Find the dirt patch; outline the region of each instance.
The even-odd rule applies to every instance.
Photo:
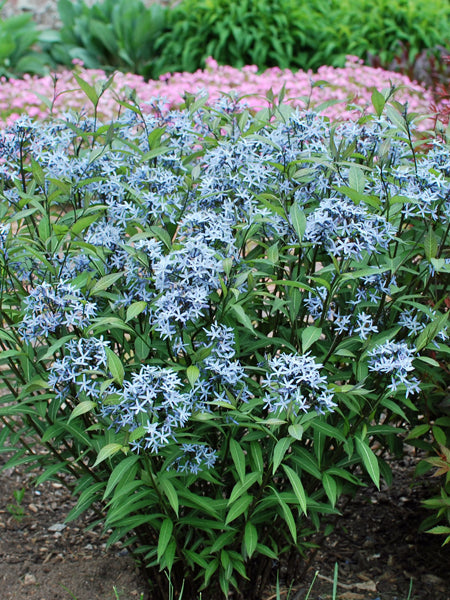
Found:
[[[450,600],[450,546],[441,547],[442,538],[418,532],[418,525],[428,513],[421,506],[420,500],[430,495],[430,479],[426,480],[412,488],[411,484],[416,458],[407,457],[395,465],[394,485],[379,492],[372,488],[364,489],[342,509],[343,515],[336,521],[336,529],[308,566],[301,582],[294,584],[289,600],[303,600],[316,571],[317,575],[309,600],[324,600],[331,597],[334,565],[338,564],[339,574],[338,597],[342,600],[406,600],[412,582],[411,600]],[[116,600],[115,588],[121,600],[140,600],[142,594],[147,600],[145,583],[128,555],[118,545],[106,550],[106,541],[99,526],[88,529],[92,524],[92,518],[84,517],[67,524],[63,521],[74,503],[65,488],[57,483],[47,482],[36,488],[31,485],[32,475],[22,468],[0,472],[0,598],[7,600]],[[21,504],[25,515],[13,516],[14,493],[24,488],[25,493]],[[282,599],[286,598],[289,585],[299,574],[282,571]],[[264,600],[276,599],[274,588]]]
[[[0,475],[0,600],[103,600],[116,600],[115,587],[121,600],[139,600],[146,587],[131,558],[116,545],[106,550],[106,537],[101,535],[101,528],[97,526],[88,531],[92,524],[87,516],[66,524],[64,520],[74,503],[67,490],[60,483],[46,482],[35,489],[31,484],[32,475],[22,468],[3,471]],[[14,494],[25,488],[24,496],[18,507]]]

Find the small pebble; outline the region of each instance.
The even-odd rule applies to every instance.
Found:
[[[30,573],[26,573],[24,577],[24,585],[27,586],[36,584],[36,576]]]

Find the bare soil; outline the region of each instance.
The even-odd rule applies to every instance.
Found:
[[[366,488],[343,507],[334,532],[313,558],[300,581],[295,581],[299,573],[282,572],[282,598],[286,600],[290,583],[294,581],[289,600],[303,600],[316,573],[309,600],[325,600],[332,597],[334,567],[337,562],[339,573],[338,598],[342,600],[406,600],[412,585],[411,600],[450,600],[450,546],[441,547],[442,538],[418,532],[419,525],[428,513],[421,507],[421,500],[431,495],[433,480],[428,478],[411,487],[416,458],[409,456],[395,464],[394,486],[380,490]],[[74,503],[66,489],[58,483],[48,481],[36,488],[32,483],[35,473],[28,473],[22,468],[0,472],[0,600],[117,600],[149,600],[145,582],[128,555],[117,546],[106,549],[106,539],[98,526],[89,531],[90,515],[66,524],[64,520]],[[19,509],[14,510],[14,491],[26,490]],[[274,588],[268,592],[264,600],[276,600]],[[0,455],[0,465],[7,460]]]

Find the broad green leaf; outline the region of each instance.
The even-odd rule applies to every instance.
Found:
[[[292,512],[287,504],[276,490],[272,487],[271,487],[278,501],[278,502],[282,509],[284,519],[288,527],[292,537],[295,543],[297,542],[297,530],[295,520],[293,516]]]
[[[235,304],[231,306],[231,310],[235,313],[237,320],[248,329],[253,332],[254,330],[250,317],[247,314],[241,304]]]
[[[362,169],[356,165],[352,165],[349,170],[349,183],[350,187],[360,193],[363,193],[364,191],[366,179],[364,173]]]
[[[59,339],[50,346],[47,350],[44,355],[39,357],[39,361],[45,361],[52,357],[55,353],[58,350],[67,342],[74,337],[73,333],[68,335],[64,336]]]
[[[256,527],[249,521],[245,526],[244,535],[244,542],[246,551],[249,558],[251,558],[253,554],[256,549],[258,541],[258,535]]]
[[[157,551],[157,559],[160,563],[161,558],[166,550],[171,538],[173,530],[173,524],[172,519],[166,518],[163,522],[159,533]]]
[[[334,438],[344,443],[345,443],[346,439],[339,429],[329,424],[322,420],[316,419],[312,419],[310,422],[312,427],[316,430],[324,434],[328,437]]]
[[[133,319],[140,314],[145,310],[147,306],[147,302],[143,301],[139,301],[132,303],[128,308],[126,314],[126,318],[125,322],[127,322]]]
[[[273,454],[273,461],[272,474],[275,474],[284,457],[292,442],[292,437],[284,437],[279,440],[275,446]]]
[[[77,73],[73,73],[73,75],[82,90],[95,107],[97,106],[99,100],[99,96],[96,91],[94,87],[80,77]]]
[[[289,211],[290,220],[293,227],[300,241],[302,241],[306,228],[306,218],[305,213],[295,202],[291,207]]]
[[[412,439],[416,439],[423,436],[423,435],[427,434],[430,429],[430,425],[428,424],[422,424],[414,427],[413,428],[408,434],[405,439],[408,440]]]
[[[103,500],[104,500],[108,497],[117,485],[129,470],[135,465],[139,458],[139,456],[135,454],[131,454],[125,458],[114,468],[109,477],[105,492],[104,491]]]
[[[219,560],[215,557],[208,565],[204,571],[204,583],[202,587],[203,589],[207,588],[210,581],[212,577],[219,567]]]
[[[177,516],[179,516],[179,505],[178,496],[175,488],[169,479],[163,477],[159,480],[159,484],[163,492],[167,497],[172,508]]]
[[[304,488],[299,476],[293,469],[288,466],[283,464],[283,468],[285,472],[288,477],[291,484],[296,497],[298,500],[300,507],[302,511],[306,516],[307,512],[307,500]]]
[[[329,499],[332,506],[334,507],[336,503],[337,497],[337,488],[336,481],[331,476],[328,472],[324,472],[322,476],[322,481],[324,489]]]
[[[253,496],[247,495],[242,496],[235,502],[231,506],[226,516],[225,525],[227,525],[238,517],[244,512],[248,509],[253,500]]]
[[[111,443],[102,447],[93,466],[95,467],[103,461],[112,456],[124,448],[122,445],[117,443]]]
[[[419,351],[424,348],[434,339],[437,334],[445,329],[447,325],[448,321],[448,313],[445,313],[435,317],[432,322],[428,324],[425,328],[419,335],[417,339],[415,344],[417,351]]]
[[[303,436],[304,430],[303,426],[299,424],[293,424],[288,427],[288,432],[291,437],[297,440],[301,440]]]
[[[70,511],[65,520],[67,522],[73,521],[77,518],[84,512],[87,510],[96,502],[101,499],[101,491],[104,487],[106,483],[102,482],[95,483],[93,479],[91,485],[81,493],[79,498],[78,498],[76,506]]]
[[[264,470],[264,463],[262,451],[260,444],[258,442],[252,441],[250,445],[250,453],[252,461],[252,467],[258,475],[258,479],[261,483]]]
[[[246,461],[244,452],[241,447],[239,443],[234,439],[230,439],[230,449],[231,455],[239,477],[242,483],[246,482],[245,481]]]
[[[424,249],[426,260],[430,261],[435,258],[438,250],[438,239],[431,225],[430,225],[427,233],[424,238]]]
[[[191,386],[192,387],[197,380],[200,374],[200,371],[198,367],[194,365],[190,365],[186,370],[186,374],[189,382]]]
[[[90,411],[97,406],[97,403],[92,401],[88,401],[86,400],[77,405],[73,410],[68,420],[69,423],[72,419],[73,419]]]
[[[91,295],[95,295],[99,292],[104,291],[107,289],[117,281],[123,276],[123,272],[119,272],[115,273],[112,273],[105,276],[98,280],[94,285],[90,291]]]
[[[377,457],[365,441],[355,438],[356,444],[357,453],[361,458],[366,469],[370,477],[379,490],[380,484],[380,471]]]
[[[176,542],[173,538],[168,545],[161,560],[161,568],[166,570],[170,573],[172,569],[175,558],[177,548],[176,546]]]
[[[240,481],[235,484],[231,493],[228,501],[228,505],[232,504],[233,502],[245,492],[257,481],[259,477],[259,473],[249,473],[245,478],[244,482]]]
[[[374,90],[371,97],[373,106],[378,117],[380,117],[384,109],[385,103],[386,103],[384,95],[380,92],[378,90],[374,89]]]
[[[106,352],[108,368],[113,378],[117,383],[122,384],[124,377],[124,368],[122,363],[119,357],[109,348],[105,346],[105,352]]]
[[[303,353],[305,353],[320,337],[322,333],[322,329],[317,327],[312,326],[308,326],[303,330],[301,334],[302,348]]]

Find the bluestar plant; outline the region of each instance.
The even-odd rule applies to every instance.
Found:
[[[332,124],[317,114],[295,110],[279,102],[253,116],[236,98],[223,98],[215,108],[204,108],[205,97],[187,98],[185,109],[168,113],[156,99],[148,115],[136,103],[124,103],[122,117],[109,125],[71,115],[61,121],[33,122],[25,118],[1,134],[0,282],[2,394],[0,448],[15,453],[8,466],[35,460],[43,469],[36,482],[72,475],[78,502],[69,519],[95,506],[113,543],[121,539],[148,572],[156,595],[166,596],[166,570],[173,586],[193,598],[200,590],[214,598],[232,588],[248,599],[260,598],[273,570],[285,556],[294,561],[309,550],[310,539],[338,516],[337,499],[359,486],[392,478],[384,451],[402,452],[402,435],[430,414],[445,438],[450,425],[438,408],[447,390],[443,367],[448,359],[448,273],[450,217],[450,146],[445,139],[414,140],[414,119],[386,93],[384,110],[351,124]]]

